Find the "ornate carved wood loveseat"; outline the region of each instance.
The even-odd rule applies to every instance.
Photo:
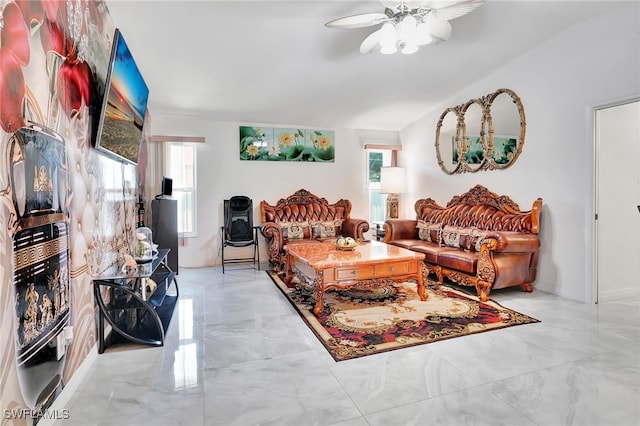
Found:
[[[352,203],[348,200],[342,199],[331,205],[326,199],[317,196],[302,188],[288,197],[279,200],[275,206],[269,204],[264,200],[260,202],[260,210],[262,223],[261,232],[267,241],[269,262],[275,272],[282,270],[285,259],[283,249],[286,244],[309,243],[333,239],[340,235],[358,240],[364,240],[364,233],[370,229],[367,220],[350,218]]]
[[[535,280],[540,244],[538,237],[542,204],[542,198],[535,199],[531,211],[520,211],[518,205],[505,195],[499,196],[478,184],[463,195],[453,197],[443,208],[430,198],[417,200],[415,204],[416,220],[390,219],[385,222],[385,242],[425,254],[425,264],[430,272],[436,275],[439,285],[445,277],[459,284],[476,287],[477,294],[482,301],[486,301],[491,290],[520,285],[526,291],[533,291],[531,283]]]

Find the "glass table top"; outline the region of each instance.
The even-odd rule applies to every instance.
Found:
[[[100,274],[93,277],[93,280],[110,280],[136,278],[149,278],[157,268],[164,260],[170,251],[170,249],[159,249],[157,253],[149,262],[137,264],[136,267],[124,267],[124,260],[120,259]]]

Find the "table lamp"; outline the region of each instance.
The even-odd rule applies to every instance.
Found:
[[[380,190],[380,194],[387,194],[387,218],[398,218],[399,202],[398,194],[404,193],[404,168],[400,167],[381,167]]]

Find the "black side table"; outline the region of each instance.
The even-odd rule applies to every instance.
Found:
[[[170,249],[160,249],[157,255],[151,262],[139,265],[134,270],[123,272],[120,265],[115,265],[107,271],[93,279],[95,298],[99,308],[98,323],[98,351],[101,355],[105,349],[105,321],[110,324],[113,330],[110,337],[110,344],[125,341],[161,347],[178,299],[179,293],[176,275],[167,265],[167,256]],[[156,287],[150,286],[151,281],[155,282]]]

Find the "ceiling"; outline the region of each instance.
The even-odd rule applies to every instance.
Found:
[[[190,115],[218,121],[315,127],[391,130],[400,130],[441,105],[480,77],[488,75],[576,23],[625,4],[611,1],[512,1],[490,0],[473,12],[452,21],[453,33],[448,42],[423,47],[414,55],[360,54],[360,42],[378,27],[345,30],[325,28],[324,23],[336,18],[359,13],[382,12],[384,8],[379,1],[316,1],[312,0],[262,1],[106,0],[114,24],[120,29],[150,89],[149,109],[152,115],[162,113]]]

